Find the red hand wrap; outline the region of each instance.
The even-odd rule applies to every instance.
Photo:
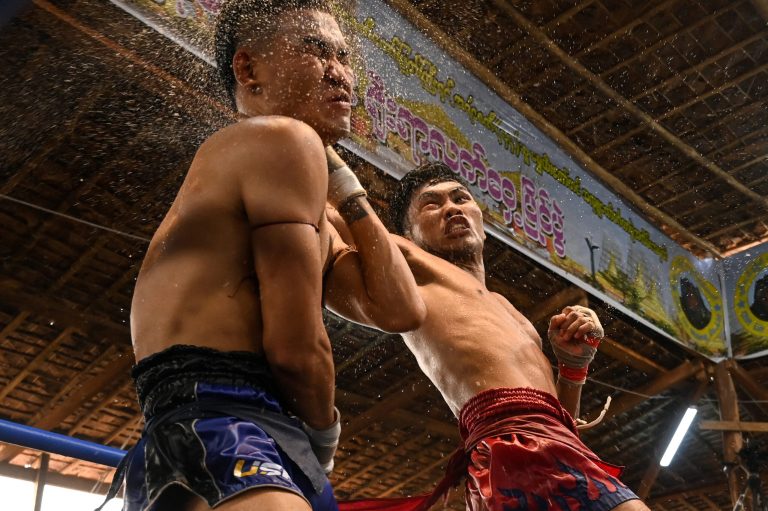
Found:
[[[597,349],[599,345],[602,339],[602,338],[591,336],[588,335],[585,339],[585,343]]]
[[[588,364],[582,367],[574,367],[568,366],[564,363],[560,362],[558,365],[559,375],[562,378],[570,382],[577,384],[584,384],[588,373]],[[583,342],[596,350],[601,342],[601,338],[590,336],[586,336]]]
[[[586,380],[587,375],[588,371],[588,366],[581,368],[574,368],[568,367],[561,363],[558,365],[559,375],[562,378],[574,383],[579,384],[583,384]]]

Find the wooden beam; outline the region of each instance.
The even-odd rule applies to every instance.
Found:
[[[734,384],[729,372],[727,361],[722,361],[715,367],[715,379],[722,420],[739,422],[738,398]],[[725,431],[723,435],[723,460],[728,468],[727,473],[732,506],[735,506],[739,496],[740,479],[739,472],[735,467],[738,463],[738,453],[743,445],[743,439],[740,431]]]
[[[675,115],[693,105],[699,103],[712,96],[745,80],[762,73],[768,68],[768,64],[764,64],[742,74],[704,93],[700,94],[689,100],[654,118],[647,114],[643,114],[653,123],[644,122],[647,126],[642,125],[633,129],[593,150],[593,154],[597,154],[622,143],[649,127],[663,138],[667,138],[671,134],[658,123]],[[727,182],[736,181],[741,187],[736,187],[740,192],[742,187],[748,189],[712,162],[683,142],[691,150],[681,151],[693,160],[706,168],[719,177],[723,178]],[[761,203],[768,199],[750,190],[746,195],[752,197],[757,194]],[[723,177],[721,173],[728,176],[730,180]],[[662,127],[659,131],[656,127]],[[681,147],[675,146],[682,150]]]
[[[749,188],[722,169],[714,162],[706,158],[696,150],[659,123],[657,120],[627,99],[563,50],[535,25],[531,22],[506,0],[493,0],[493,2],[527,31],[534,39],[551,53],[561,59],[564,64],[642,122],[654,132],[691,159],[695,161],[736,190],[763,206],[768,207],[768,198]],[[767,64],[742,75],[741,80],[763,71],[763,68],[768,68]],[[594,150],[593,154],[601,153],[603,147],[611,147],[619,143],[611,143]],[[615,140],[623,139],[624,135]]]
[[[526,316],[533,325],[543,320],[548,320],[551,316],[560,312],[565,306],[577,304],[584,304],[588,299],[586,292],[580,288],[573,286],[569,286],[554,294],[527,311]]]
[[[768,25],[768,0],[751,0],[752,4],[766,23]]]
[[[46,414],[39,417],[35,422],[28,425],[42,429],[49,430],[58,427],[68,417],[85,403],[103,391],[117,379],[125,376],[133,364],[133,356],[124,353],[104,368],[101,372],[82,383],[73,394],[55,406]],[[0,462],[9,461],[24,450],[23,447],[7,445],[0,449]]]
[[[680,83],[682,83],[687,75],[698,71],[730,54],[740,50],[745,46],[757,41],[764,39],[766,35],[766,31],[762,31],[747,38],[732,46],[728,47],[714,55],[687,68],[676,72],[669,78],[652,86],[627,99],[635,104],[638,100],[651,94],[661,89],[673,87]],[[572,130],[569,130],[569,134],[573,133],[590,126],[598,122],[603,118],[615,111],[613,110],[608,110],[594,116],[581,124]],[[607,73],[600,73],[600,78],[607,76]],[[726,9],[732,9],[731,5]],[[691,30],[687,26],[686,29]]]
[[[27,319],[30,314],[28,311],[22,311],[14,317],[0,332],[0,342],[4,341],[8,335],[14,331]]]
[[[563,21],[568,20],[596,1],[597,0],[585,0],[556,15],[557,16],[543,25],[542,29],[547,30],[558,25]],[[490,69],[493,69],[516,51],[525,40],[525,37],[522,37],[516,41],[504,51],[499,53],[493,58],[489,62],[486,66]]]
[[[733,431],[746,432],[764,433],[768,432],[768,422],[752,422],[730,421],[699,421],[699,428],[705,430]]]
[[[735,383],[739,385],[752,399],[760,401],[768,401],[768,388],[756,381],[749,372],[748,372],[735,360],[728,360],[727,365],[729,372]]]
[[[622,37],[636,27],[646,22],[646,20],[654,16],[676,2],[678,0],[664,0],[654,5],[647,6],[651,2],[645,2],[643,7],[648,7],[646,10],[633,17],[629,22],[615,30],[609,34],[574,54],[573,58],[577,59],[592,52],[617,39]],[[546,77],[548,73],[554,66],[551,66],[540,75],[520,85],[518,90],[522,91],[538,81],[543,81]],[[523,27],[535,40],[536,38],[527,28]],[[548,38],[547,34],[537,26],[536,28]],[[496,3],[503,9],[505,8],[502,4]]]
[[[742,4],[745,0],[738,1],[727,5],[700,18],[691,24],[683,24],[680,30],[671,33],[648,46],[641,49],[630,56],[626,59],[619,62],[607,69],[600,72],[598,76],[604,78],[611,75],[622,67],[626,67],[637,60],[648,56],[653,52],[674,41],[684,33],[689,33],[697,29],[702,25],[715,19],[725,12],[730,11]],[[568,130],[567,135],[572,136],[579,131],[593,124],[613,110],[601,112],[583,122],[572,129]],[[567,94],[566,98],[572,97],[577,91],[573,91]]]
[[[677,385],[703,370],[703,364],[699,361],[692,362],[687,360],[674,369],[666,372],[650,383],[636,390],[637,394],[624,394],[616,399],[606,414],[605,420],[623,414],[649,398]]]
[[[661,469],[661,467],[659,463],[666,447],[670,442],[676,430],[688,408],[696,405],[707,390],[709,386],[709,380],[704,378],[696,387],[690,395],[679,404],[673,414],[671,419],[667,424],[667,430],[662,436],[659,443],[657,443],[650,463],[646,470],[638,488],[637,494],[641,500],[647,499]]]
[[[392,418],[403,424],[410,425],[421,425],[426,431],[459,442],[458,426],[455,422],[451,423],[438,420],[422,414],[417,414],[404,409],[398,409],[391,414]],[[375,400],[359,395],[347,390],[337,389],[336,396],[336,401],[339,406],[361,404],[365,406],[372,407],[376,402]]]
[[[116,388],[117,389],[107,396],[88,413],[84,414],[67,432],[68,435],[73,436],[76,434],[106,406],[116,400],[119,395],[127,390],[127,388],[133,386],[133,381],[129,379],[126,383]]]
[[[727,490],[727,485],[723,482],[718,482],[714,484],[708,484],[696,487],[688,486],[684,489],[656,495],[645,502],[652,508],[655,506],[660,506],[667,502],[675,500],[686,500],[695,497],[706,495],[718,494]]]
[[[362,477],[377,467],[379,463],[384,462],[388,459],[393,459],[397,460],[403,453],[407,453],[409,449],[424,439],[416,435],[389,451],[378,460],[368,464],[365,468],[351,475],[342,481],[334,485],[335,490],[341,485]],[[350,494],[348,499],[354,499],[358,497],[367,490],[366,485],[360,485],[357,490]]]
[[[347,440],[363,429],[373,424],[386,415],[392,413],[413,400],[420,395],[428,390],[430,385],[422,376],[411,380],[407,380],[403,386],[391,393],[385,398],[357,416],[353,418],[350,422],[342,427],[341,440],[342,442]]]
[[[48,484],[62,487],[84,492],[102,495],[106,494],[107,489],[107,485],[99,485],[95,489],[96,480],[88,479],[79,477],[65,476],[55,472],[50,472],[47,479]],[[7,463],[0,463],[0,475],[14,479],[33,482],[37,474],[37,470]],[[109,472],[115,469],[109,468]],[[107,471],[105,466],[105,473]]]
[[[65,328],[63,332],[40,351],[32,360],[28,362],[0,392],[0,401],[1,401],[21,383],[33,370],[37,369],[57,347],[65,341],[70,339],[75,330],[72,328]]]
[[[603,354],[638,370],[652,375],[656,375],[666,373],[667,369],[654,361],[641,355],[609,337],[604,337],[599,348],[599,352]]]
[[[29,311],[36,315],[53,320],[58,324],[74,328],[89,336],[107,338],[130,347],[130,333],[127,325],[116,323],[105,317],[84,312],[66,304],[66,302],[27,292],[24,288],[24,284],[3,277],[0,281],[0,302],[21,310]]]
[[[387,0],[389,5],[399,12],[449,54],[453,58],[472,73],[505,101],[523,115],[545,134],[556,142],[586,169],[657,224],[665,225],[682,238],[705,252],[719,257],[720,253],[717,247],[693,234],[673,218],[650,204],[631,188],[599,164],[577,144],[530,106],[516,93],[466,51],[458,45],[423,15],[407,0]]]
[[[394,493],[414,481],[430,473],[444,464],[448,463],[449,457],[439,458],[403,481],[393,486],[387,490],[379,494],[377,497],[386,497]]]
[[[768,127],[744,134],[746,135],[736,137],[730,142],[724,145],[719,145],[713,150],[709,152],[706,156],[713,159],[720,154],[726,154],[738,146],[742,146],[750,140],[755,139],[759,140],[768,133]],[[673,177],[680,175],[685,175],[696,167],[694,163],[687,166],[682,166],[673,172],[667,173],[639,189],[641,193]],[[631,162],[626,165],[634,165],[634,162]],[[645,156],[637,160],[650,157]]]

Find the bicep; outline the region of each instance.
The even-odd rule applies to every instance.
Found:
[[[325,206],[327,191],[327,171],[323,147],[317,134],[309,127],[300,123],[282,122],[276,128],[262,133],[258,144],[253,142],[251,150],[244,152],[236,163],[242,202],[249,223],[255,227],[283,222],[301,222],[317,226]]]
[[[322,326],[321,304],[322,300],[322,257],[317,233],[311,226],[298,224],[278,224],[252,230],[254,268],[259,285],[263,331],[264,348],[268,355],[270,351],[282,348],[276,344],[286,339],[293,343],[315,341]]]
[[[371,326],[370,321],[365,312],[366,300],[369,301],[362,273],[362,266],[359,256],[356,251],[343,240],[333,227],[331,227],[333,238],[331,249],[333,254],[331,264],[327,270],[327,279],[325,285],[325,303],[328,309],[346,319]]]

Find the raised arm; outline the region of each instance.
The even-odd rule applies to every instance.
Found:
[[[390,332],[402,332],[417,329],[426,315],[426,309],[415,281],[402,254],[366,199],[365,192],[351,171],[331,148],[326,148],[330,173],[329,184],[329,201],[345,224],[341,225],[335,222],[346,242],[354,246],[354,250],[347,250],[338,242],[334,248],[340,256],[335,262],[327,282],[325,296],[327,308],[350,320]],[[328,216],[332,221],[335,213],[331,211]]]
[[[582,388],[586,380],[589,364],[593,359],[600,341],[604,335],[602,326],[594,311],[586,307],[576,305],[565,307],[561,313],[556,315],[551,318],[548,330],[548,337],[558,361],[558,378],[556,383],[558,398],[563,406],[574,418],[578,418]]]
[[[254,266],[258,281],[263,325],[263,349],[284,401],[297,416],[314,429],[324,429],[334,422],[333,402],[335,381],[330,343],[322,321],[322,271],[323,261],[317,228],[324,211],[327,180],[322,143],[314,131],[304,124],[286,119],[258,132],[258,139],[241,141],[256,148],[252,151],[244,151],[248,158],[241,163],[240,176],[242,199],[251,228]]]

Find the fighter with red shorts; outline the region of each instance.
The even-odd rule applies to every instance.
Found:
[[[467,505],[470,510],[588,511],[645,511],[649,510],[618,478],[618,470],[600,461],[578,438],[572,417],[577,416],[582,387],[603,331],[595,312],[581,305],[567,306],[549,322],[548,337],[560,365],[556,382],[540,337],[531,323],[508,300],[486,288],[483,257],[484,233],[482,211],[455,173],[442,163],[430,163],[408,173],[401,181],[392,204],[393,221],[399,234],[398,243],[417,281],[419,292],[427,307],[427,317],[417,329],[402,335],[425,374],[429,377],[459,420],[465,445],[449,465],[449,476],[438,486],[437,495],[459,476],[467,476]],[[426,509],[437,497],[402,500],[392,502],[340,503],[340,510],[387,509]]]

